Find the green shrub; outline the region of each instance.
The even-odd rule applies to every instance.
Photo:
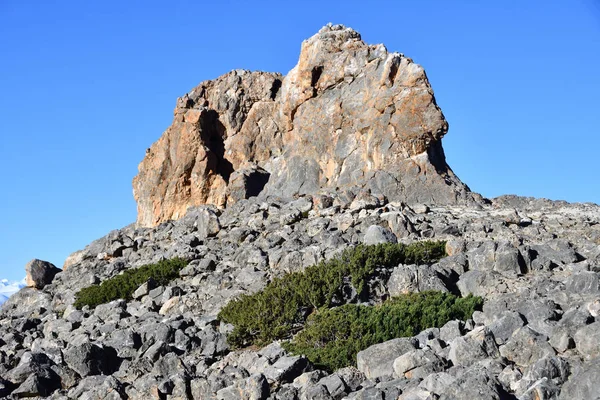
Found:
[[[137,288],[151,278],[159,285],[165,285],[179,276],[179,272],[188,262],[179,258],[169,260],[164,260],[154,264],[145,265],[138,268],[126,270],[121,274],[109,279],[105,280],[101,284],[81,289],[75,296],[75,301],[74,306],[79,309],[86,305],[92,307],[118,299],[130,300],[133,293]]]
[[[243,295],[226,305],[219,314],[220,320],[235,325],[228,338],[229,344],[235,347],[244,347],[250,345],[263,345],[278,339],[288,338],[302,327],[307,315],[317,308],[331,306],[333,300],[343,298],[342,291],[344,284],[344,278],[349,278],[353,286],[361,296],[365,294],[367,280],[375,271],[376,267],[392,268],[400,264],[425,264],[434,262],[445,256],[445,242],[417,242],[409,245],[399,244],[360,245],[346,250],[338,257],[312,266],[301,272],[292,273],[275,279],[262,291],[252,295]]]
[[[318,367],[330,371],[356,364],[356,354],[372,345],[396,338],[413,336],[425,329],[433,327],[440,327],[450,320],[458,319],[463,320],[470,318],[475,310],[481,308],[482,298],[470,296],[462,298],[447,293],[437,292],[422,292],[408,294],[391,299],[378,306],[367,306],[348,304],[337,308],[320,310],[307,319],[305,328],[294,337],[292,342],[284,343],[284,347],[293,353],[306,355],[309,360]]]

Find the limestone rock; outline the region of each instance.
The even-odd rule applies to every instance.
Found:
[[[153,226],[168,220],[181,218],[190,206],[213,204],[220,207],[260,193],[286,197],[305,194],[317,194],[321,189],[364,188],[393,200],[420,203],[451,204],[479,199],[455,176],[446,163],[441,141],[448,129],[448,124],[436,103],[430,84],[422,67],[400,53],[391,53],[382,45],[368,45],[362,41],[359,33],[341,25],[328,25],[303,43],[298,63],[285,77],[276,73],[235,70],[211,81],[205,81],[177,100],[173,123],[147,151],[133,182],[134,196],[138,204],[138,225]]]
[[[40,289],[44,288],[46,285],[51,283],[57,273],[62,271],[49,262],[37,259],[34,259],[25,265],[26,275],[26,285],[33,288]]]

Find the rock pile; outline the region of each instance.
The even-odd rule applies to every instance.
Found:
[[[291,196],[352,187],[368,188],[393,200],[447,204],[480,200],[452,172],[446,163],[441,141],[449,126],[437,104],[424,69],[402,54],[388,52],[384,45],[366,45],[356,31],[340,25],[328,25],[303,43],[298,63],[284,78],[281,74],[235,70],[213,81],[205,81],[177,101],[173,123],[147,153],[133,182],[135,199],[138,203],[138,224],[149,227],[165,221],[182,217],[190,205],[213,204],[220,207],[260,193]]]
[[[41,290],[26,288],[11,298],[0,311],[2,395],[61,398],[280,399],[450,398],[461,399],[585,399],[600,395],[595,379],[600,369],[600,318],[600,206],[502,196],[477,209],[466,206],[408,206],[364,193],[348,193],[330,198],[304,196],[290,202],[273,198],[243,200],[222,211],[208,205],[192,209],[184,218],[151,228],[124,227],[92,243],[72,258],[78,259]],[[453,321],[410,338],[394,339],[359,352],[357,365],[329,373],[317,369],[303,357],[288,354],[277,342],[260,349],[231,350],[225,338],[230,327],[220,324],[215,314],[238,294],[258,292],[274,276],[304,268],[375,236],[381,241],[446,240],[449,256],[432,265],[402,265],[372,278],[371,286],[380,288],[375,303],[388,296],[431,289],[463,294],[474,293],[485,297],[483,309],[467,321]],[[77,290],[116,275],[125,269],[172,257],[183,257],[191,261],[180,273],[180,278],[165,286],[142,285],[129,302],[120,300],[91,309],[76,310],[72,305]]]

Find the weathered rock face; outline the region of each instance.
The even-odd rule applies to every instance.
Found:
[[[206,204],[222,206],[259,193],[284,197],[343,188],[365,188],[394,200],[449,204],[477,199],[446,165],[441,142],[449,127],[436,102],[424,70],[400,53],[389,53],[383,45],[366,45],[354,29],[328,25],[303,43],[298,64],[284,78],[281,74],[235,70],[213,81],[206,81],[178,100],[173,123],[162,136],[148,151],[133,182],[134,195],[138,204],[138,225],[153,226],[161,222],[182,217],[188,207]]]
[[[26,286],[41,289],[45,287],[46,285],[51,283],[55,275],[61,270],[49,262],[37,259],[33,259],[25,265],[26,275]]]

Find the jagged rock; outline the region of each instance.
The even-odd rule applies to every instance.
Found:
[[[440,372],[444,370],[444,361],[432,350],[428,348],[423,349],[417,349],[404,354],[396,359],[393,364],[394,372],[397,377],[405,377],[411,379],[422,379],[431,374],[436,372]]]
[[[383,243],[396,243],[397,239],[395,235],[390,231],[378,225],[371,225],[367,230],[363,242],[367,245],[373,245]]]
[[[383,45],[366,45],[356,31],[340,25],[328,25],[303,43],[298,63],[284,78],[281,74],[236,70],[212,81],[205,81],[178,100],[173,123],[158,141],[149,148],[133,183],[138,209],[138,225],[154,226],[166,220],[181,218],[190,206],[209,204],[220,206],[261,193],[278,195],[315,194],[322,188],[362,187],[384,195],[391,200],[403,200],[413,203],[453,203],[476,199],[452,172],[446,164],[441,142],[448,129],[448,124],[436,103],[424,70],[410,59],[399,53],[389,53]]]
[[[109,374],[115,371],[117,367],[117,359],[115,350],[111,348],[104,348],[88,342],[80,345],[71,346],[64,351],[64,357],[65,363],[82,377],[86,377],[92,375]]]
[[[71,389],[68,394],[70,398],[104,399],[109,400],[118,400],[125,399],[125,392],[122,384],[115,378],[111,376],[92,376],[82,379],[76,387]]]
[[[406,353],[415,349],[419,342],[411,338],[398,338],[379,344],[373,345],[357,354],[357,367],[359,371],[363,373],[366,377],[370,379],[387,376],[392,376],[394,373],[394,362],[397,358]]]
[[[305,371],[309,366],[308,361],[306,358],[298,356],[284,356],[280,358],[272,365],[267,368],[264,373],[265,377],[270,381],[275,382],[284,382],[282,383],[290,382]]]
[[[476,362],[489,357],[496,357],[498,354],[498,348],[491,333],[487,327],[479,327],[464,336],[456,338],[451,342],[448,357],[454,365],[468,366]]]
[[[517,329],[506,343],[506,344],[500,347],[500,354],[516,364],[520,366],[526,366],[546,356],[552,356],[556,353],[543,335],[533,330],[528,326]]]
[[[600,398],[600,386],[598,383],[598,376],[600,376],[600,356],[587,364],[582,368],[572,374],[562,388],[559,399],[563,400],[580,399],[595,399]]]
[[[587,358],[593,358],[600,357],[600,321],[598,321],[583,327],[575,333],[574,338],[577,350]]]
[[[26,275],[26,286],[34,288],[41,289],[52,282],[57,273],[62,271],[49,262],[37,259],[33,259],[25,265]]]

